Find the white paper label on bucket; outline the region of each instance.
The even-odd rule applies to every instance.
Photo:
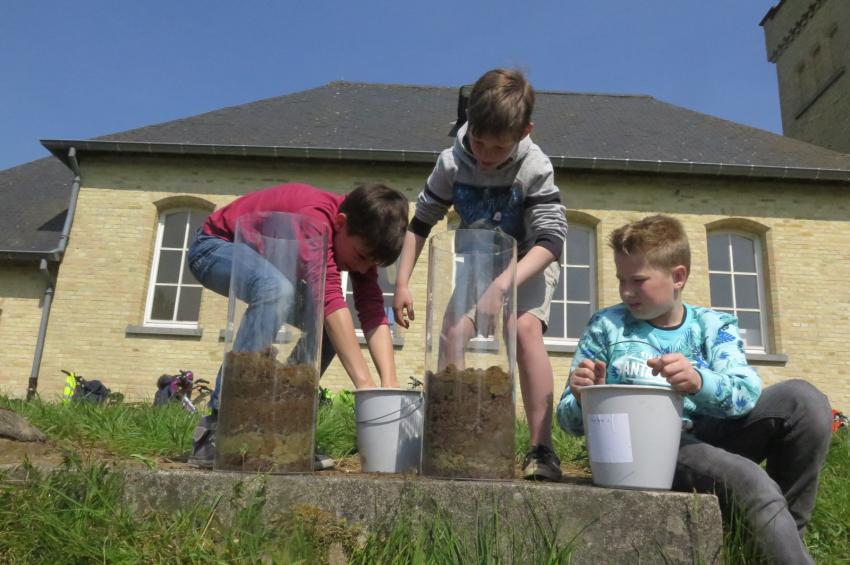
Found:
[[[602,463],[633,463],[633,458],[628,414],[622,413],[615,414],[590,414],[587,418],[588,427],[586,431],[590,448],[590,457],[593,462]]]

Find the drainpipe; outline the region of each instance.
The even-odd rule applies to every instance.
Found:
[[[40,259],[39,271],[45,281],[46,286],[43,297],[42,312],[32,368],[27,390],[27,400],[31,400],[36,394],[39,374],[50,313],[57,280],[50,271],[47,259]],[[65,222],[61,233],[58,247],[50,252],[51,260],[58,265],[61,261],[66,249],[73,220],[80,188],[80,176],[75,147],[70,147],[68,154],[68,161],[75,176],[72,183],[70,199]]]

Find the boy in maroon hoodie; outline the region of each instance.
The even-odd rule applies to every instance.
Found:
[[[381,387],[397,387],[397,379],[390,331],[384,309],[382,292],[378,283],[377,267],[392,264],[401,251],[408,223],[408,201],[400,192],[382,185],[367,185],[358,187],[346,196],[324,191],[306,184],[289,183],[247,194],[210,215],[197,234],[188,252],[188,265],[193,275],[204,287],[228,297],[230,289],[236,222],[242,215],[259,212],[284,212],[302,215],[327,228],[329,240],[323,310],[325,335],[322,341],[321,373],[325,371],[334,356],[338,354],[356,389],[369,388],[375,385],[357,340],[352,317],[346,303],[341,283],[341,271],[349,271],[355,303],[368,348],[379,374]],[[239,297],[250,305],[260,303],[272,295],[277,299],[293,294],[293,285],[280,273],[263,268],[264,275],[251,279],[253,273],[242,273],[248,280],[244,287],[249,290]],[[210,466],[214,455],[220,372],[216,389],[209,402],[214,413],[202,419],[195,431],[191,462],[201,466]],[[271,345],[279,328],[279,323],[260,323],[244,345],[249,350],[260,350]],[[323,469],[333,462],[319,459],[317,466]]]

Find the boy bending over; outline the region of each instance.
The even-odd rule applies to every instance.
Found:
[[[553,406],[553,372],[543,341],[543,333],[548,322],[551,299],[560,274],[558,262],[567,233],[567,223],[559,192],[553,181],[553,168],[548,158],[530,138],[534,91],[520,71],[497,69],[485,73],[473,86],[468,102],[467,121],[458,131],[454,145],[441,153],[424,189],[420,194],[399,261],[393,310],[397,322],[406,329],[414,318],[413,300],[408,286],[411,273],[432,227],[443,218],[452,204],[460,217],[462,228],[499,229],[517,239],[519,259],[516,270],[517,304],[517,359],[522,395],[529,427],[532,446],[524,461],[525,478],[558,481],[561,477],[560,463],[551,448],[551,429]],[[478,306],[488,312],[496,312],[508,289],[498,277]],[[456,344],[465,344],[477,333],[472,320],[463,316],[459,328],[452,328]]]
[[[225,296],[229,295],[233,266],[235,229],[238,217],[255,212],[285,212],[306,216],[328,230],[329,240],[323,309],[324,321],[320,373],[324,372],[337,354],[356,389],[375,386],[357,340],[351,314],[344,298],[340,272],[350,272],[356,308],[369,350],[379,374],[381,387],[398,387],[391,335],[384,309],[382,292],[378,283],[377,267],[392,264],[400,253],[408,223],[409,202],[399,191],[377,184],[360,186],[346,196],[324,191],[306,184],[289,183],[246,194],[210,215],[196,235],[189,249],[187,259],[191,272],[204,287]],[[292,297],[292,283],[273,269],[264,269],[259,265],[255,272],[240,273],[248,283],[239,298],[250,305],[242,324],[249,325],[256,319],[255,327],[240,328],[240,334],[245,333],[248,350],[259,351],[272,344],[282,322],[279,318],[272,324],[261,315],[249,316],[252,308],[260,309],[272,299],[285,295]],[[220,370],[215,389],[209,403],[213,414],[202,419],[195,431],[193,452],[190,462],[203,467],[211,466],[215,451],[215,434],[221,375]],[[323,457],[316,463],[319,468],[332,467],[333,461]],[[237,333],[237,341],[244,337]]]
[[[609,244],[613,250],[622,303],[599,311],[591,318],[579,344],[566,388],[557,409],[558,423],[568,432],[582,435],[581,388],[596,384],[650,384],[654,379],[666,383],[684,396],[684,424],[672,489],[679,491],[716,493],[726,519],[733,503],[741,511],[769,563],[813,563],[802,538],[815,504],[819,471],[825,460],[830,440],[830,410],[826,397],[805,380],[788,380],[762,390],[761,380],[753,368],[748,367],[735,316],[682,302],[682,293],[690,271],[690,246],[680,221],[658,214],[621,227],[611,234]]]

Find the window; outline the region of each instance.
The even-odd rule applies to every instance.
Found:
[[[384,299],[384,308],[392,335],[396,337],[396,327],[392,307],[394,296],[396,273],[396,264],[386,267],[378,267],[378,280]],[[343,271],[342,273],[342,284],[344,291],[346,301],[351,311],[357,335],[363,336],[359,318],[356,314],[352,287],[348,272]]]
[[[561,274],[551,304],[549,324],[544,337],[548,343],[575,343],[580,338],[591,315],[596,309],[596,289],[595,242],[594,231],[588,227],[571,223],[564,249],[560,258]]]
[[[196,327],[198,321],[202,287],[188,269],[186,257],[188,248],[196,230],[204,221],[209,212],[197,210],[170,210],[160,215],[145,315],[145,326],[183,326]]]
[[[767,332],[764,302],[764,277],[762,273],[761,245],[758,238],[747,234],[732,232],[715,232],[708,235],[710,291],[712,308],[732,314],[738,318],[740,331],[747,350],[762,352],[766,350]]]

